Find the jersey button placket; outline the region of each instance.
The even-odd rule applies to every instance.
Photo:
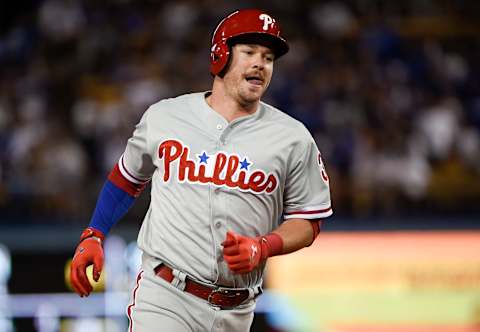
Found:
[[[224,130],[224,125],[220,124],[218,124],[217,123],[216,128],[219,132],[219,134],[217,136],[216,144],[217,150],[221,150],[224,133],[223,128]]]
[[[229,126],[227,126],[220,136],[219,138],[218,145],[221,146],[225,146],[227,144],[227,140],[226,137],[230,132],[231,131],[231,127]]]
[[[211,186],[213,210],[211,227],[214,238],[217,244],[216,253],[216,261],[220,263],[223,259],[223,248],[221,245],[224,239],[226,231],[223,229],[224,223],[223,217],[224,219],[225,208],[221,193],[222,192],[221,188]]]

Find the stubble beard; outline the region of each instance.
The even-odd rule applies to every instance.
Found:
[[[261,91],[251,91],[248,86],[241,86],[241,85],[237,87],[237,93],[238,101],[242,106],[246,106],[254,104],[258,102],[259,102],[265,91],[263,87],[262,87]]]
[[[247,108],[258,103],[264,94],[266,90],[265,86],[260,87],[260,89],[252,89],[249,83],[244,80],[243,76],[239,79],[233,79],[226,77],[224,78],[229,81],[227,83],[227,94],[237,102],[240,106]]]

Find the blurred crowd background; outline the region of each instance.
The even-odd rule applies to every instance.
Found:
[[[480,15],[480,4],[475,1],[437,1],[429,0],[381,1],[354,0],[346,1],[238,1],[192,0],[188,1],[76,0],[32,0],[17,2],[3,1],[0,8],[0,213],[2,223],[74,223],[86,225],[105,177],[118,159],[136,123],[149,105],[163,98],[210,88],[212,79],[208,71],[211,33],[221,18],[236,8],[262,7],[279,20],[292,51],[275,64],[273,80],[265,100],[306,124],[316,139],[331,179],[335,215],[350,218],[378,217],[380,223],[392,216],[407,217],[478,216],[480,211]],[[149,197],[144,194],[124,222],[137,224],[141,222]]]

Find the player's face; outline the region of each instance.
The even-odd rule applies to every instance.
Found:
[[[243,106],[251,103],[258,102],[266,90],[271,80],[273,70],[274,54],[270,48],[256,44],[235,44],[232,49],[232,59],[229,68],[224,77],[225,84],[227,93]]]

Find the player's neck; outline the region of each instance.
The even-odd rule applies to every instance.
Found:
[[[257,101],[253,103],[243,104],[233,98],[226,93],[225,89],[220,88],[214,85],[211,94],[207,96],[206,100],[209,106],[215,111],[221,115],[229,122],[241,117],[250,115],[254,113],[258,108],[260,101]]]

